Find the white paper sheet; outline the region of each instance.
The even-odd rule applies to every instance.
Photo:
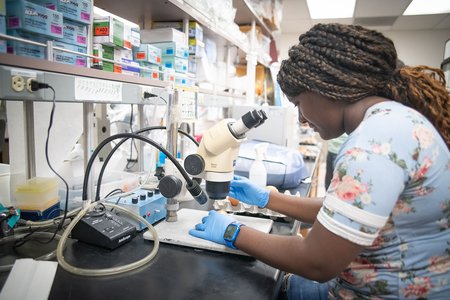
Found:
[[[17,259],[0,294],[0,300],[43,300],[48,299],[58,264],[57,262],[43,261],[36,261],[32,259]]]
[[[201,249],[245,255],[247,254],[239,250],[233,250],[223,245],[189,235],[189,230],[194,228],[196,224],[201,223],[202,218],[208,214],[208,211],[182,208],[178,212],[178,218],[177,222],[170,222],[162,221],[155,226],[158,236],[160,242],[186,246]],[[233,217],[245,225],[266,233],[270,232],[273,224],[273,220],[269,219],[246,216],[234,215]],[[154,240],[151,233],[147,231],[143,234],[144,239]]]

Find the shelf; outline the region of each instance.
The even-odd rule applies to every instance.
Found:
[[[120,0],[94,0],[95,7],[96,6],[137,24],[142,28],[149,28],[152,21],[179,21],[185,19],[195,20],[201,24],[205,35],[214,40],[219,48],[230,45],[235,46],[245,53],[249,52],[248,47],[239,41],[227,32],[216,26],[208,16],[203,13],[182,0],[137,0],[133,1],[133,9],[127,8],[128,3]],[[254,18],[258,25],[262,26],[264,33],[272,38],[270,31],[261,19],[256,16],[246,0],[238,0],[239,9],[236,16],[239,16],[239,21],[243,23],[250,23]],[[258,58],[258,62],[267,67],[268,65],[262,59]]]
[[[261,27],[264,35],[265,35],[271,39],[273,39],[272,32],[266,24],[256,13],[254,9],[251,5],[247,0],[233,0],[233,4],[236,10],[235,22],[239,25],[251,24],[253,20],[257,25]]]
[[[139,24],[141,28],[149,29],[150,25],[152,21],[179,21],[186,18],[195,20],[203,26],[204,32],[210,38],[214,39],[219,46],[226,44],[231,44],[236,46],[243,51],[247,52],[246,47],[229,34],[213,24],[209,17],[196,9],[184,1],[174,0],[154,0],[150,1],[144,0],[137,0],[133,1],[133,9],[127,7],[128,3],[118,0],[95,0],[94,4],[98,7],[135,23]],[[220,38],[216,38],[217,34]]]
[[[43,90],[33,93],[27,92],[26,89],[22,92],[16,92],[11,87],[11,78],[14,74],[19,73],[25,78],[35,78],[42,82],[48,83],[57,90],[57,101],[64,102],[94,102],[101,103],[106,102],[110,103],[145,104],[161,104],[161,102],[152,98],[142,100],[142,95],[144,91],[150,92],[165,98],[167,93],[165,88],[169,86],[169,82],[131,76],[94,69],[73,66],[60,63],[8,54],[0,54],[0,99],[9,100],[19,100],[48,101],[52,100],[52,96],[51,92],[47,90]],[[84,83],[82,79],[89,79],[90,84],[95,83],[99,86],[103,85],[118,89],[120,89],[119,94],[108,98],[100,96],[80,99],[82,93],[76,91],[76,86]],[[199,89],[199,93],[220,97],[243,98],[244,96],[226,92],[203,89]],[[63,90],[65,93],[58,93],[58,90]]]

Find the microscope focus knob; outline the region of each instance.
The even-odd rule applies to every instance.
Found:
[[[205,163],[203,157],[197,154],[191,154],[186,157],[184,161],[184,167],[187,172],[192,175],[198,175],[203,172],[203,171],[205,167]]]
[[[181,192],[182,186],[182,182],[180,179],[173,175],[167,175],[169,176],[164,176],[160,181],[158,186],[161,193],[164,197],[168,198],[172,198],[176,196]]]

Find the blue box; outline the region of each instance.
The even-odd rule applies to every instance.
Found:
[[[106,200],[110,203],[115,204],[128,209],[147,220],[151,225],[165,218],[167,212],[165,206],[167,202],[166,198],[160,194],[156,194],[152,191],[141,189],[136,189],[131,195],[124,197],[119,198],[117,197]],[[136,230],[140,231],[147,228],[144,224],[134,219],[132,219],[127,216],[121,214],[121,216],[125,217],[129,222],[136,226]],[[137,196],[137,202],[133,204],[133,198]],[[151,196],[147,193],[152,192]],[[142,196],[145,199],[141,199]]]
[[[0,15],[5,16],[6,14],[6,5],[5,0],[0,0]]]
[[[39,46],[17,41],[7,40],[7,52],[11,54],[19,55],[20,56],[24,56],[41,59],[46,59],[46,48]],[[47,40],[47,38],[43,36],[21,31],[15,30],[7,30],[8,35],[9,35],[45,44]]]
[[[29,0],[32,2],[52,10],[62,13],[63,17],[68,19],[86,24],[91,24],[92,20],[92,16],[93,6],[91,0],[42,0]]]
[[[52,219],[56,217],[60,216],[60,202],[58,201],[57,203],[43,211],[37,210],[25,210],[21,209],[20,212],[20,216],[22,219],[34,221]]]
[[[85,67],[87,66],[87,57],[66,52],[59,50],[54,49],[53,53],[54,61],[71,65]],[[78,52],[86,54],[87,53],[87,49],[86,48],[57,41],[53,41],[53,46],[63,48],[69,50]]]
[[[0,16],[0,33],[5,34],[6,34],[6,23],[5,16]],[[0,39],[0,53],[6,53],[6,40]]]
[[[70,44],[83,47],[87,47],[88,33],[87,26],[81,23],[76,22],[68,19],[63,19],[63,39],[56,39],[61,42]]]
[[[63,17],[61,13],[54,11],[30,2],[22,0],[16,0],[14,1],[7,1],[6,5],[7,13],[6,24],[7,22],[7,29],[14,30],[23,30],[48,36],[54,38],[63,38]]]
[[[176,71],[174,72],[183,73],[187,73],[188,69],[188,60],[183,58],[173,57],[163,56],[162,61],[162,65],[167,68],[173,69]]]
[[[152,45],[156,47],[161,49],[161,52],[162,56],[173,56],[187,59],[189,56],[189,50],[188,46],[173,42],[165,42],[163,43],[152,43]]]

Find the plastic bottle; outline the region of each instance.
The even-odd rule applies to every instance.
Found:
[[[266,150],[268,146],[268,143],[259,143],[254,146],[255,153],[256,155],[255,160],[252,164],[250,168],[249,175],[249,180],[255,184],[261,187],[265,187],[267,184],[267,171],[263,163],[263,158],[264,160]]]

